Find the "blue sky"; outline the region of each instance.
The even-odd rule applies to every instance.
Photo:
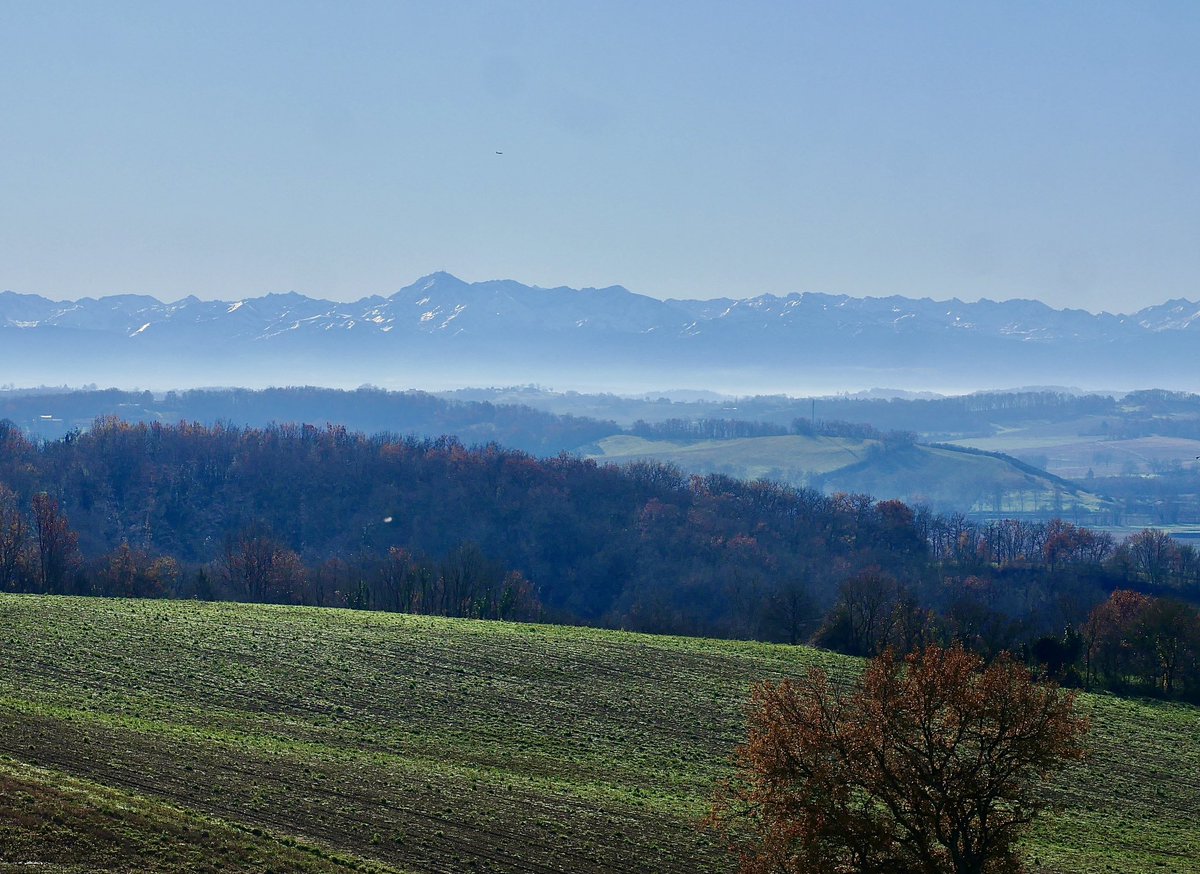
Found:
[[[794,291],[998,299],[1034,296],[1056,305],[1127,312],[1172,297],[1200,295],[1200,3],[740,3],[662,2],[232,3],[3,2],[0,18],[0,288],[59,297],[124,293],[233,298],[287,289],[340,300],[389,293],[439,268],[468,279],[511,278],[543,286],[620,284],[657,297],[743,296]]]

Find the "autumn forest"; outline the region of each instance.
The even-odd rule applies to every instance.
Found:
[[[278,425],[264,428],[130,424],[111,417],[57,441],[34,443],[11,425],[0,425],[0,591],[308,604],[450,616],[548,621],[653,632],[815,644],[858,656],[956,641],[988,658],[1009,650],[1064,684],[1200,699],[1200,554],[1151,529],[1118,543],[1109,535],[1057,520],[979,522],[861,495],[833,494],[713,475],[688,477],[670,465],[645,462],[608,466],[567,454],[544,459],[494,445],[467,447],[453,438],[370,436],[336,427]]]

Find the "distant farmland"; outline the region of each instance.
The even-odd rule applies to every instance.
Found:
[[[30,870],[29,863],[49,864],[53,870],[358,870],[423,872],[729,871],[729,859],[696,824],[742,732],[742,703],[752,680],[796,674],[816,663],[847,677],[857,662],[806,648],[647,636],[593,630],[303,608],[0,595],[0,866],[2,872]],[[1200,709],[1196,708],[1098,696],[1083,699],[1093,721],[1094,758],[1055,789],[1067,809],[1044,822],[1028,849],[1033,870],[1063,872],[1200,871]]]
[[[591,457],[610,462],[649,460],[673,464],[685,471],[698,474],[718,473],[744,479],[768,479],[833,491],[868,493],[879,499],[895,498],[946,512],[961,511],[982,514],[1037,514],[1086,518],[1103,509],[1104,500],[1073,483],[1062,481],[1000,455],[987,455],[944,445],[908,445],[886,448],[880,440],[821,436],[794,435],[712,440],[652,440],[630,435],[605,437],[592,448]]]

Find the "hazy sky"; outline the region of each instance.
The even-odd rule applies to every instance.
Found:
[[[797,292],[978,298],[1038,297],[1054,305],[1127,312],[1170,297],[1200,295],[1200,2],[1032,3],[566,2],[62,2],[2,0],[0,4],[0,288],[63,297],[122,293],[233,298],[287,289],[340,300],[393,292],[424,273],[443,268],[466,279],[511,278],[543,286],[618,284],[661,298]]]

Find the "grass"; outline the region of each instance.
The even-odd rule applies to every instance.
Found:
[[[695,826],[743,731],[742,705],[753,680],[797,674],[815,663],[845,677],[858,668],[855,661],[805,648],[634,635],[616,632],[301,608],[0,595],[0,754],[0,872],[39,860],[91,870],[191,871],[195,858],[216,859],[221,870],[274,870],[485,871],[728,871],[730,862],[713,838]],[[1200,712],[1196,708],[1089,696],[1083,702],[1093,715],[1095,757],[1057,788],[1067,808],[1041,824],[1028,849],[1039,871],[1200,871]],[[75,861],[53,847],[77,846],[86,855]]]
[[[746,479],[768,478],[799,482],[810,473],[826,473],[864,461],[872,446],[878,446],[880,441],[798,435],[693,441],[650,440],[630,435],[616,435],[602,440],[597,444],[600,451],[592,456],[598,460],[618,462],[649,459],[675,464],[685,470],[698,473],[730,473]]]
[[[1200,453],[1200,441],[1179,437],[1153,436],[1111,440],[1100,435],[1046,434],[1038,428],[1012,429],[994,437],[957,439],[953,442],[964,446],[1005,453],[1037,465],[1057,475],[1082,481],[1090,470],[1096,476],[1112,476],[1120,474],[1145,474],[1154,471],[1157,466],[1177,463],[1189,468]]]
[[[896,496],[907,502],[946,508],[965,508],[976,512],[1013,514],[1031,512],[1049,512],[1069,516],[1076,510],[1093,511],[1101,505],[1101,499],[1085,491],[1062,485],[1002,458],[976,454],[938,446],[914,445],[881,455],[862,468],[845,473],[839,472],[828,477],[827,488]]]
[[[1099,509],[1102,499],[1083,490],[1058,488],[1046,478],[1019,468],[1008,460],[932,446],[916,445],[876,453],[880,441],[798,435],[721,440],[667,441],[620,435],[601,440],[593,457],[602,461],[653,460],[672,463],[693,474],[722,473],[744,479],[768,478],[798,485],[810,485],[819,477],[825,490],[859,492],[947,509],[964,509],[986,513],[1054,512],[1069,517],[1075,509],[1090,512]]]

